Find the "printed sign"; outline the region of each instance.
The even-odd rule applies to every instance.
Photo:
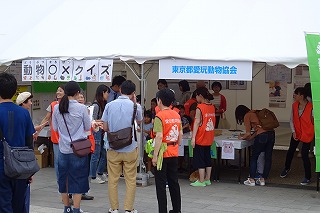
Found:
[[[99,82],[111,82],[112,80],[113,61],[114,60],[101,59],[99,62]]]
[[[71,60],[71,59],[63,61],[59,59],[39,59],[35,60],[22,60],[22,71],[18,73],[21,74],[20,79],[22,79],[23,84],[29,84],[33,81],[72,81],[83,82],[85,81],[90,82],[111,82],[112,78],[113,68],[113,60],[106,59],[98,60]],[[20,64],[19,67],[20,70]]]
[[[60,66],[60,59],[51,59],[47,60],[47,77],[46,81],[58,81],[58,77]]]
[[[47,72],[46,73],[47,68],[46,64],[47,66],[46,60],[41,59],[39,60],[35,60],[34,64],[35,68],[35,79],[33,80],[38,81],[44,81],[46,80],[46,76]]]
[[[34,60],[23,60],[22,63],[22,81],[33,81],[34,79]]]
[[[159,79],[186,79],[193,80],[191,79],[202,80],[208,80],[212,79],[219,80],[235,80],[252,81],[252,62],[245,62],[211,61],[185,60],[183,59],[162,59],[159,63]]]
[[[98,73],[99,67],[99,60],[87,60],[85,64],[85,71],[84,75],[85,77],[85,81],[90,82],[98,82],[98,78],[99,72]]]
[[[232,141],[224,141],[222,146],[221,149],[222,147],[221,159],[235,159],[235,155],[234,142]]]
[[[82,61],[82,60],[79,61],[77,60],[72,61],[74,62],[73,66],[72,79],[74,81],[80,82],[84,82],[84,72],[86,61]]]
[[[73,65],[73,61],[71,60],[64,60],[66,61],[62,61],[60,62],[59,77],[59,81],[71,81],[72,77]]]

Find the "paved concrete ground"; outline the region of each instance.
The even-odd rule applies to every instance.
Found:
[[[259,186],[251,187],[236,183],[223,183],[222,181],[203,188],[196,188],[189,186],[189,181],[183,178],[180,182],[182,198],[182,213],[201,213],[224,212],[269,212],[320,212],[320,195],[314,190],[299,188],[301,189],[284,188],[265,186]],[[31,213],[59,213],[63,212],[63,205],[60,197],[57,191],[54,168],[45,168],[35,175],[31,190]],[[91,184],[91,189],[90,194],[96,197],[93,201],[82,201],[81,207],[85,212],[96,213],[106,213],[109,208],[107,189],[107,184]],[[147,187],[137,187],[135,207],[141,213],[157,213],[157,202],[154,184]],[[125,185],[124,180],[120,180],[119,188],[120,212],[124,212],[123,207],[123,199],[125,191]],[[168,196],[168,203],[170,204],[170,199]],[[152,178],[150,182],[155,182]]]

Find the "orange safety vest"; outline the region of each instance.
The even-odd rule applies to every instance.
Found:
[[[164,153],[163,156],[164,158],[173,157],[178,157],[179,154],[178,149],[179,149],[178,140],[181,129],[181,119],[179,114],[175,111],[170,109],[166,109],[166,110],[159,111],[156,115],[162,122],[163,134],[163,143],[167,143],[167,149]]]
[[[197,103],[196,99],[192,98],[188,100],[184,105],[185,110],[185,114],[188,116],[190,116],[190,107],[195,103]]]
[[[51,117],[50,124],[51,136],[51,140],[54,144],[58,144],[59,139],[59,135],[58,132],[53,130],[52,122],[52,118],[54,107],[57,103],[58,105],[58,101],[55,101],[50,104],[51,106]]]
[[[306,143],[310,143],[314,138],[314,125],[312,120],[311,119],[313,106],[309,101],[306,105],[300,117],[299,114],[299,102],[295,101],[292,106],[293,118],[293,122],[296,135],[297,138],[302,142]]]
[[[197,131],[195,139],[195,143],[202,146],[211,146],[214,140],[214,136],[215,116],[215,108],[213,104],[209,104],[201,103],[203,104],[198,104],[197,109],[199,109],[201,113],[202,123],[199,127]]]

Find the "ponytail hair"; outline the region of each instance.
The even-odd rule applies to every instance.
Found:
[[[194,91],[195,95],[202,95],[204,99],[210,100],[209,101],[214,99],[213,95],[212,95],[206,87],[201,87],[199,88]]]
[[[74,81],[69,81],[71,82],[66,83],[64,87],[65,94],[61,100],[59,104],[59,111],[61,114],[68,113],[69,103],[68,95],[69,96],[74,96],[78,93],[79,93],[81,89],[78,83]]]
[[[69,104],[69,100],[67,95],[65,94],[60,101],[59,106],[59,111],[61,114],[68,113]]]

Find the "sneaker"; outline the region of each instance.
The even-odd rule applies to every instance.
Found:
[[[94,179],[91,178],[90,182],[92,183],[101,184],[105,183],[105,181],[103,180],[98,176]]]
[[[148,171],[147,173],[151,179],[152,178],[154,177],[154,176],[152,172],[150,171]]]
[[[111,207],[108,211],[108,213],[119,213],[119,210],[118,209],[112,210]]]
[[[260,178],[259,177],[256,181],[256,185],[265,186],[265,180]]]
[[[251,186],[255,186],[255,182],[250,180],[249,177],[245,182],[244,180],[244,185]]]
[[[190,186],[199,187],[205,187],[206,186],[205,182],[201,182],[198,180],[195,182],[190,184]]]
[[[103,181],[107,182],[108,178],[107,178],[106,174],[99,175],[98,173],[97,177],[98,177]]]
[[[208,186],[212,184],[210,180],[207,180],[203,182],[206,184],[204,185]]]
[[[138,211],[134,209],[131,211],[126,210],[125,213],[138,213]]]
[[[82,194],[81,199],[82,200],[93,200],[94,198],[94,196],[91,196],[87,194]]]
[[[308,179],[304,178],[302,182],[299,184],[303,185],[307,185],[310,184],[311,181]]]
[[[290,170],[291,169],[285,170],[287,169],[283,169],[280,175],[281,178],[285,178],[288,174],[288,173]]]

